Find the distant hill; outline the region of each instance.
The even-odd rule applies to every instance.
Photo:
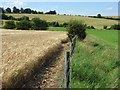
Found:
[[[88,25],[91,25],[98,29],[102,29],[104,27],[102,26],[106,26],[105,25],[109,27],[110,26],[114,24],[117,24],[119,22],[115,20],[102,19],[98,18],[93,18],[81,16],[77,16],[63,15],[52,15],[48,14],[50,15],[42,14],[6,14],[9,15],[13,16],[17,18],[24,16],[27,16],[31,19],[35,17],[38,17],[45,20],[49,22],[56,21],[60,23],[67,22],[72,19],[82,20],[84,22]]]

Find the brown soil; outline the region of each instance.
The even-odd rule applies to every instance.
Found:
[[[62,44],[62,46],[61,51],[57,52],[54,56],[55,57],[49,58],[51,59],[49,63],[45,64],[43,68],[40,69],[42,70],[38,70],[38,72],[32,77],[30,79],[27,83],[23,85],[23,88],[40,88],[38,89],[42,88],[40,89],[47,88],[63,88],[65,87],[64,83],[65,85],[64,80],[65,82],[65,69],[64,71],[65,67],[65,52],[67,48],[67,44]]]

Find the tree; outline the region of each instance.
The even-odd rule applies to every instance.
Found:
[[[80,40],[84,40],[86,36],[86,31],[85,33],[86,27],[86,23],[85,25],[82,21],[76,20],[72,20],[68,23],[67,28],[68,32],[68,36],[70,39],[71,41],[72,39],[76,34]]]
[[[46,30],[48,26],[47,22],[44,20],[42,20],[38,18],[33,18],[32,21],[32,29],[37,30]]]
[[[0,13],[5,13],[5,12],[4,8],[1,8],[0,6]]]
[[[20,13],[20,10],[18,9],[14,6],[13,9],[13,13]]]
[[[45,13],[46,14],[57,14],[55,10],[54,11],[50,11]]]
[[[43,12],[38,11],[38,14],[43,14]]]
[[[101,14],[98,14],[97,16],[98,18],[102,18]]]
[[[24,13],[24,9],[22,7],[20,10],[21,13]]]
[[[9,8],[7,8],[6,11],[6,13],[11,13],[11,9]]]
[[[31,13],[32,10],[30,8],[26,8],[24,11],[24,13],[32,14]]]

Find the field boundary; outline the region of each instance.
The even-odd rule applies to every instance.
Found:
[[[74,51],[76,46],[76,42],[77,36],[75,35],[72,39],[72,41],[70,43],[70,50],[67,50],[65,54],[65,71],[66,79],[65,88],[69,89],[70,87],[70,75],[71,77],[70,72],[70,65],[72,58],[74,54]]]

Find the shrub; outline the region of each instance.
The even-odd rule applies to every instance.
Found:
[[[3,13],[2,14],[2,19],[8,20],[9,19],[8,16]]]
[[[29,21],[25,20],[22,20],[16,23],[16,28],[18,29],[25,30],[29,30],[31,27],[31,23]]]
[[[15,27],[15,22],[11,20],[12,21],[6,21],[4,27],[6,29],[14,29]]]
[[[120,30],[120,25],[119,24],[115,24],[111,26],[110,29]]]
[[[70,39],[71,40],[76,34],[80,40],[84,40],[86,36],[86,31],[85,33],[86,28],[86,24],[85,24],[81,21],[75,20],[71,20],[68,24],[67,28],[68,30],[68,36]]]
[[[103,26],[103,29],[107,29],[107,26]]]
[[[5,15],[3,12],[0,16],[2,15],[2,19],[7,20],[14,20],[16,19],[12,16]]]
[[[32,29],[38,30],[42,29],[40,30],[46,30],[48,27],[48,25],[46,21],[44,20],[42,20],[38,18],[33,18],[32,21]]]
[[[19,18],[16,20],[28,20],[29,22],[29,17],[25,16]]]
[[[63,27],[67,27],[68,23],[65,23],[64,21],[63,26]]]

